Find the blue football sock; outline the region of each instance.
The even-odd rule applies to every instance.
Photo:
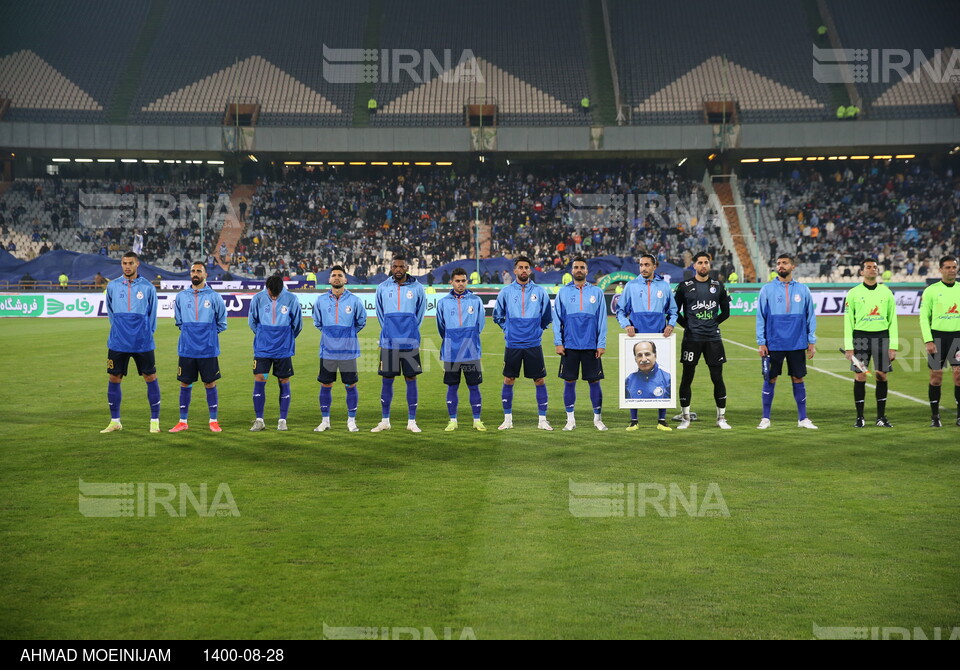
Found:
[[[662,408],[658,409],[658,421],[662,421],[666,420],[666,415],[667,413],[665,408]]]
[[[538,407],[538,416],[546,417],[548,404],[548,393],[545,384],[540,386],[536,386],[536,396]]]
[[[806,397],[805,384],[802,382],[792,384],[793,388],[793,394],[797,405],[798,413],[798,418],[801,422],[807,418],[806,403]]]
[[[574,411],[576,396],[576,382],[565,381],[564,385],[563,398],[566,412],[570,413]]]
[[[473,418],[478,421],[481,417],[482,402],[481,397],[481,393],[478,385],[474,385],[472,386],[468,385],[469,395]]]
[[[390,417],[391,406],[393,397],[393,393],[394,377],[382,377],[382,384],[381,396],[382,418],[385,419],[389,419]]]
[[[502,401],[504,414],[507,415],[512,414],[512,406],[514,391],[513,385],[504,384],[502,388]]]
[[[265,394],[266,381],[255,381],[253,393],[253,402],[256,418],[262,419],[264,415],[265,401],[266,401]]]
[[[458,394],[459,384],[448,385],[446,399],[447,406],[450,419],[457,419],[458,413]]]
[[[770,418],[775,389],[775,384],[765,380],[763,387],[762,403],[763,413],[763,418],[769,419]]]
[[[158,379],[153,381],[147,383],[147,395],[150,406],[151,419],[159,419],[161,395]]]
[[[287,417],[291,402],[291,397],[290,382],[279,384],[280,393],[279,400],[279,418],[285,420]]]
[[[630,409],[630,414],[631,422],[635,422],[638,421],[638,410],[636,409]]]
[[[122,395],[121,386],[121,382],[108,382],[108,389],[107,393],[108,403],[112,420],[120,420],[120,410]]]
[[[180,392],[180,398],[179,402],[180,408],[180,421],[188,421],[189,408],[192,395],[192,386],[182,387],[181,385]]]
[[[330,409],[332,401],[332,387],[321,385],[319,396],[319,404],[322,417],[326,419],[330,417]]]
[[[206,388],[206,394],[209,413],[209,421],[216,421],[218,418],[218,387],[215,386],[210,388]]]
[[[408,421],[415,421],[416,417],[418,402],[418,389],[416,379],[411,380],[406,380],[406,396],[408,407]]]
[[[358,404],[358,390],[356,385],[346,386],[346,401],[348,413],[348,417],[355,418]]]
[[[589,389],[592,407],[595,415],[600,415],[602,410],[602,404],[603,396],[601,386],[599,382],[594,382],[589,384]]]

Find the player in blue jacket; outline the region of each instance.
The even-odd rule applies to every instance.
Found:
[[[455,431],[458,426],[458,391],[462,372],[468,387],[474,428],[479,431],[487,431],[481,420],[482,401],[479,386],[482,382],[480,335],[485,325],[485,313],[482,300],[467,288],[467,272],[458,266],[451,274],[452,291],[438,300],[436,315],[437,328],[442,341],[440,355],[444,368],[444,383],[448,386],[447,397],[447,406],[450,419],[445,431]]]
[[[552,320],[552,311],[547,292],[532,281],[532,268],[529,258],[519,255],[515,260],[514,272],[516,281],[504,287],[499,293],[493,315],[493,320],[504,332],[506,344],[504,358],[502,398],[504,419],[498,430],[513,429],[512,414],[513,388],[522,366],[525,377],[534,380],[538,409],[538,429],[553,431],[546,418],[548,399],[545,383],[546,371],[542,348],[542,331],[549,327]]]
[[[322,432],[330,429],[330,408],[332,401],[332,387],[339,371],[341,381],[345,387],[348,416],[347,425],[349,432],[358,432],[355,418],[358,404],[358,370],[357,361],[360,355],[358,334],[366,325],[366,310],[361,300],[345,288],[347,280],[344,268],[338,265],[331,269],[329,279],[331,290],[317,297],[313,309],[313,319],[315,327],[322,332],[319,352],[320,362],[318,380],[321,384],[319,399],[322,421],[314,431]]]
[[[756,317],[756,336],[761,358],[768,358],[769,372],[764,381],[762,400],[763,414],[758,429],[768,429],[777,376],[781,375],[784,359],[792,380],[793,393],[798,409],[798,427],[809,429],[818,429],[807,416],[804,378],[807,372],[806,359],[812,359],[816,352],[816,314],[815,305],[809,289],[791,278],[796,265],[793,258],[785,253],[778,256],[776,268],[777,277],[763,287],[760,292]]]
[[[638,333],[662,333],[666,338],[671,335],[677,322],[678,312],[674,296],[669,283],[661,276],[655,273],[658,262],[655,257],[649,254],[643,254],[639,260],[640,275],[627,283],[619,299],[616,314],[619,323],[626,331],[631,338]],[[672,430],[666,421],[666,409],[658,409],[658,430]],[[630,409],[631,420],[627,430],[638,430],[638,415],[636,409]]]
[[[227,319],[224,299],[206,284],[207,274],[203,261],[195,261],[190,267],[191,287],[177,294],[174,304],[175,325],[180,329],[178,348],[178,373],[177,378],[180,383],[180,421],[168,432],[177,433],[188,429],[188,416],[192,393],[192,386],[199,378],[205,386],[209,415],[209,429],[217,433],[222,432],[218,420],[218,396],[217,381],[221,376],[218,358],[220,352],[219,334],[227,329]]]
[[[151,415],[149,432],[160,433],[159,416],[161,396],[156,371],[154,334],[157,327],[157,299],[155,287],[146,279],[138,275],[139,257],[129,250],[121,259],[122,276],[108,283],[106,291],[106,307],[110,325],[107,372],[109,377],[107,397],[111,415],[111,421],[101,434],[122,430],[120,415],[122,378],[127,375],[129,359],[133,357],[138,372],[143,378],[147,386],[147,394]]]
[[[295,340],[302,330],[302,314],[298,298],[285,289],[282,278],[276,274],[267,279],[265,289],[254,296],[250,306],[248,323],[254,334],[254,365],[253,370],[255,378],[253,400],[256,417],[250,431],[262,431],[265,427],[263,418],[265,403],[266,375],[271,372],[278,378],[280,394],[279,398],[280,414],[277,430],[287,431],[287,417],[290,405],[290,378],[294,373],[292,358],[295,353]]]
[[[602,421],[602,394],[600,382],[604,377],[601,357],[605,353],[607,332],[606,303],[601,289],[586,282],[588,269],[586,260],[580,256],[573,260],[571,269],[573,281],[561,288],[554,302],[554,343],[557,354],[561,357],[559,377],[564,380],[564,403],[567,415],[565,431],[575,430],[576,425],[574,411],[576,396],[576,384],[582,368],[582,376],[588,383],[594,414],[594,425],[599,430],[606,432],[607,428]]]
[[[376,288],[375,304],[376,312],[381,328],[379,373],[382,378],[381,400],[382,419],[370,432],[379,432],[390,429],[390,414],[394,391],[394,378],[402,374],[406,381],[406,395],[408,407],[407,429],[416,433],[422,432],[416,422],[418,395],[416,376],[422,373],[419,348],[420,344],[420,330],[426,311],[426,295],[422,284],[408,274],[408,265],[406,259],[396,255],[391,262],[391,276]]]

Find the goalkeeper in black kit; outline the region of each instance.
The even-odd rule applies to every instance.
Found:
[[[718,281],[710,278],[711,258],[705,251],[695,254],[693,264],[695,272],[693,279],[683,281],[678,285],[675,295],[678,311],[678,324],[684,328],[681,350],[682,376],[679,388],[679,396],[682,415],[678,430],[689,429],[691,420],[691,405],[692,387],[697,365],[702,354],[709,369],[714,388],[714,396],[717,408],[717,427],[726,430],[732,429],[725,419],[726,399],[726,389],[721,369],[726,360],[719,325],[730,316],[730,299],[723,285]]]

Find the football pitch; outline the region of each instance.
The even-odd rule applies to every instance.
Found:
[[[460,389],[460,430],[449,434],[435,322],[425,320],[418,421],[424,433],[407,432],[404,382],[396,383],[391,432],[370,434],[380,415],[375,319],[364,330],[357,433],[347,433],[343,387],[334,385],[333,430],[320,435],[317,372],[318,333],[307,318],[298,342],[288,433],[276,432],[277,386],[268,382],[267,431],[252,434],[252,335],[244,319],[231,319],[221,341],[220,421],[223,434],[208,432],[203,387],[195,384],[188,432],[166,433],[177,422],[176,329],[171,319],[161,319],[157,337],[158,372],[162,391],[161,434],[149,434],[145,386],[136,376],[123,381],[122,432],[100,435],[109,419],[106,397],[106,319],[3,319],[0,330],[6,380],[0,385],[3,509],[0,519],[0,637],[9,638],[88,639],[275,639],[332,637],[356,627],[375,627],[423,637],[533,638],[806,638],[880,627],[949,631],[960,625],[960,502],[960,443],[949,373],[944,376],[944,429],[928,429],[927,378],[916,318],[900,318],[906,349],[895,364],[887,413],[895,428],[853,429],[852,375],[840,353],[842,318],[818,319],[819,350],[807,378],[808,409],[819,431],[799,430],[787,376],[779,380],[771,429],[759,432],[761,382],[752,317],[735,317],[725,323],[729,432],[716,429],[709,373],[701,363],[692,402],[700,418],[688,431],[656,431],[654,410],[641,410],[641,431],[625,432],[628,411],[617,409],[617,323],[611,318],[604,417],[609,432],[593,429],[586,383],[578,384],[577,430],[563,433],[563,402],[550,330],[545,334],[552,433],[537,430],[533,383],[517,380],[513,430],[500,432],[503,337],[489,319],[484,334],[483,434],[472,430],[465,384]],[[874,391],[867,387],[867,419],[874,417]]]

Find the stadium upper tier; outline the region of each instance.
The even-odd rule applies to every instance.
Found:
[[[39,3],[8,3],[0,13],[0,99],[11,100],[6,120],[126,124],[221,125],[231,101],[258,105],[257,126],[459,126],[465,124],[465,104],[483,101],[496,104],[498,126],[580,126],[615,122],[613,70],[632,124],[704,123],[704,101],[736,99],[742,122],[818,121],[835,118],[834,104],[847,90],[816,81],[811,50],[820,16],[812,0],[744,0],[726,4],[700,0],[650,5],[629,0],[559,0],[547,4],[498,0],[471,5],[440,0],[415,0],[411,2],[296,0],[273,4],[247,0],[223,3],[182,0],[104,0],[88,3],[49,0]],[[829,3],[843,46],[860,49],[888,48],[920,49],[931,59],[935,49],[947,49],[931,67],[952,68],[955,10],[947,0],[924,0],[922,6],[860,0]],[[951,96],[958,91],[958,82],[874,83],[869,78],[858,85],[871,115],[878,117],[952,116]],[[366,110],[369,99],[377,101],[375,114]]]
[[[850,64],[855,68],[856,85],[864,98],[865,107],[870,118],[917,118],[950,116],[957,113],[951,97],[960,91],[960,53],[954,53],[954,49],[960,46],[960,8],[952,0],[927,0],[918,6],[890,0],[831,0],[829,4],[843,46],[854,51]],[[904,81],[900,73],[885,66],[901,64],[904,72],[911,77],[911,81]],[[917,50],[927,62],[926,66],[917,57]],[[956,78],[951,80],[951,71]]]

